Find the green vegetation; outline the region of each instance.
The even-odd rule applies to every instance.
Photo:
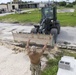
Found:
[[[76,20],[75,22],[76,18],[76,11],[73,13],[59,13],[58,16],[58,20],[59,20],[61,25],[64,26],[76,26]]]
[[[59,2],[59,6],[63,6],[69,8],[69,7],[72,8],[73,7],[73,3],[66,4],[68,3],[64,1],[60,1],[62,2]]]
[[[0,16],[0,22],[8,22],[15,23],[13,22],[24,23],[39,23],[41,18],[41,14],[39,10],[35,9],[37,10],[31,12],[31,13],[17,14],[13,14],[5,16]],[[59,22],[60,20],[60,25],[63,26],[76,26],[76,11],[73,13],[58,13],[57,15]]]
[[[66,56],[72,56],[76,58],[76,52],[72,52],[67,50],[62,50],[62,52],[57,55],[59,56],[56,56],[56,59],[52,59],[47,62],[48,65],[47,66],[43,72],[42,71],[42,75],[57,75],[58,67],[58,63],[61,57],[65,55]]]
[[[73,8],[73,4],[71,3],[65,6],[68,8]]]
[[[5,22],[17,22],[21,23],[32,22],[39,22],[40,20],[40,16],[41,18],[39,11],[35,10],[37,11],[32,11],[30,15],[30,13],[18,14],[13,14],[5,16],[0,17],[0,21]]]

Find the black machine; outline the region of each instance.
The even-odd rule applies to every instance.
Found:
[[[55,5],[50,5],[46,4],[49,5],[42,8],[41,9],[42,17],[40,23],[40,25],[35,25],[33,26],[35,27],[31,28],[31,32],[30,33],[24,32],[19,32],[15,33],[15,32],[12,33],[14,38],[15,43],[16,42],[19,42],[24,44],[25,42],[26,40],[27,42],[28,38],[32,39],[31,42],[31,43],[35,43],[39,45],[42,45],[46,42],[48,42],[48,45],[52,47],[54,47],[54,46],[57,41],[57,36],[60,32],[60,25],[58,20],[57,19],[57,10]],[[52,36],[50,36],[51,33]],[[34,34],[31,34],[32,33]]]
[[[54,42],[56,43],[57,36],[60,32],[60,24],[58,20],[57,19],[57,10],[56,6],[51,6],[53,5],[50,6],[46,6],[42,8],[41,7],[42,18],[40,22],[40,25],[38,26],[35,25],[35,28],[31,30],[33,31],[30,32],[34,33],[47,34],[45,35],[52,34],[53,36]]]

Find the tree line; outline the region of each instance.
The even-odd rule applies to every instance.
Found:
[[[74,7],[72,6],[76,5],[76,0],[73,2],[65,1],[57,2],[56,1],[57,5],[67,7]]]

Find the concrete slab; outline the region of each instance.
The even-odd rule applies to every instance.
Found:
[[[76,27],[61,27],[61,30],[59,36],[58,34],[57,42],[67,42],[72,44],[76,44]]]
[[[27,25],[23,26],[22,26],[18,24],[12,24],[4,23],[0,23],[0,31],[1,29],[0,39],[7,39],[5,38],[10,39],[10,37],[12,41],[13,39],[11,30],[12,31],[18,31],[29,32],[30,34],[31,29],[35,26],[27,26],[29,25],[25,26]],[[61,27],[61,30],[59,35],[58,36],[57,40],[58,44],[60,42],[67,42],[73,44],[75,44],[76,46],[76,27]]]

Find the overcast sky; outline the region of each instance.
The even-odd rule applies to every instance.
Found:
[[[47,1],[49,1],[47,0],[21,0],[24,1],[30,1],[39,2],[44,1],[42,2]],[[0,0],[0,3],[4,3],[9,2],[14,0]],[[67,1],[65,0],[54,0],[55,1]],[[69,0],[71,2],[76,0]],[[52,0],[50,0],[50,1],[54,1]]]

